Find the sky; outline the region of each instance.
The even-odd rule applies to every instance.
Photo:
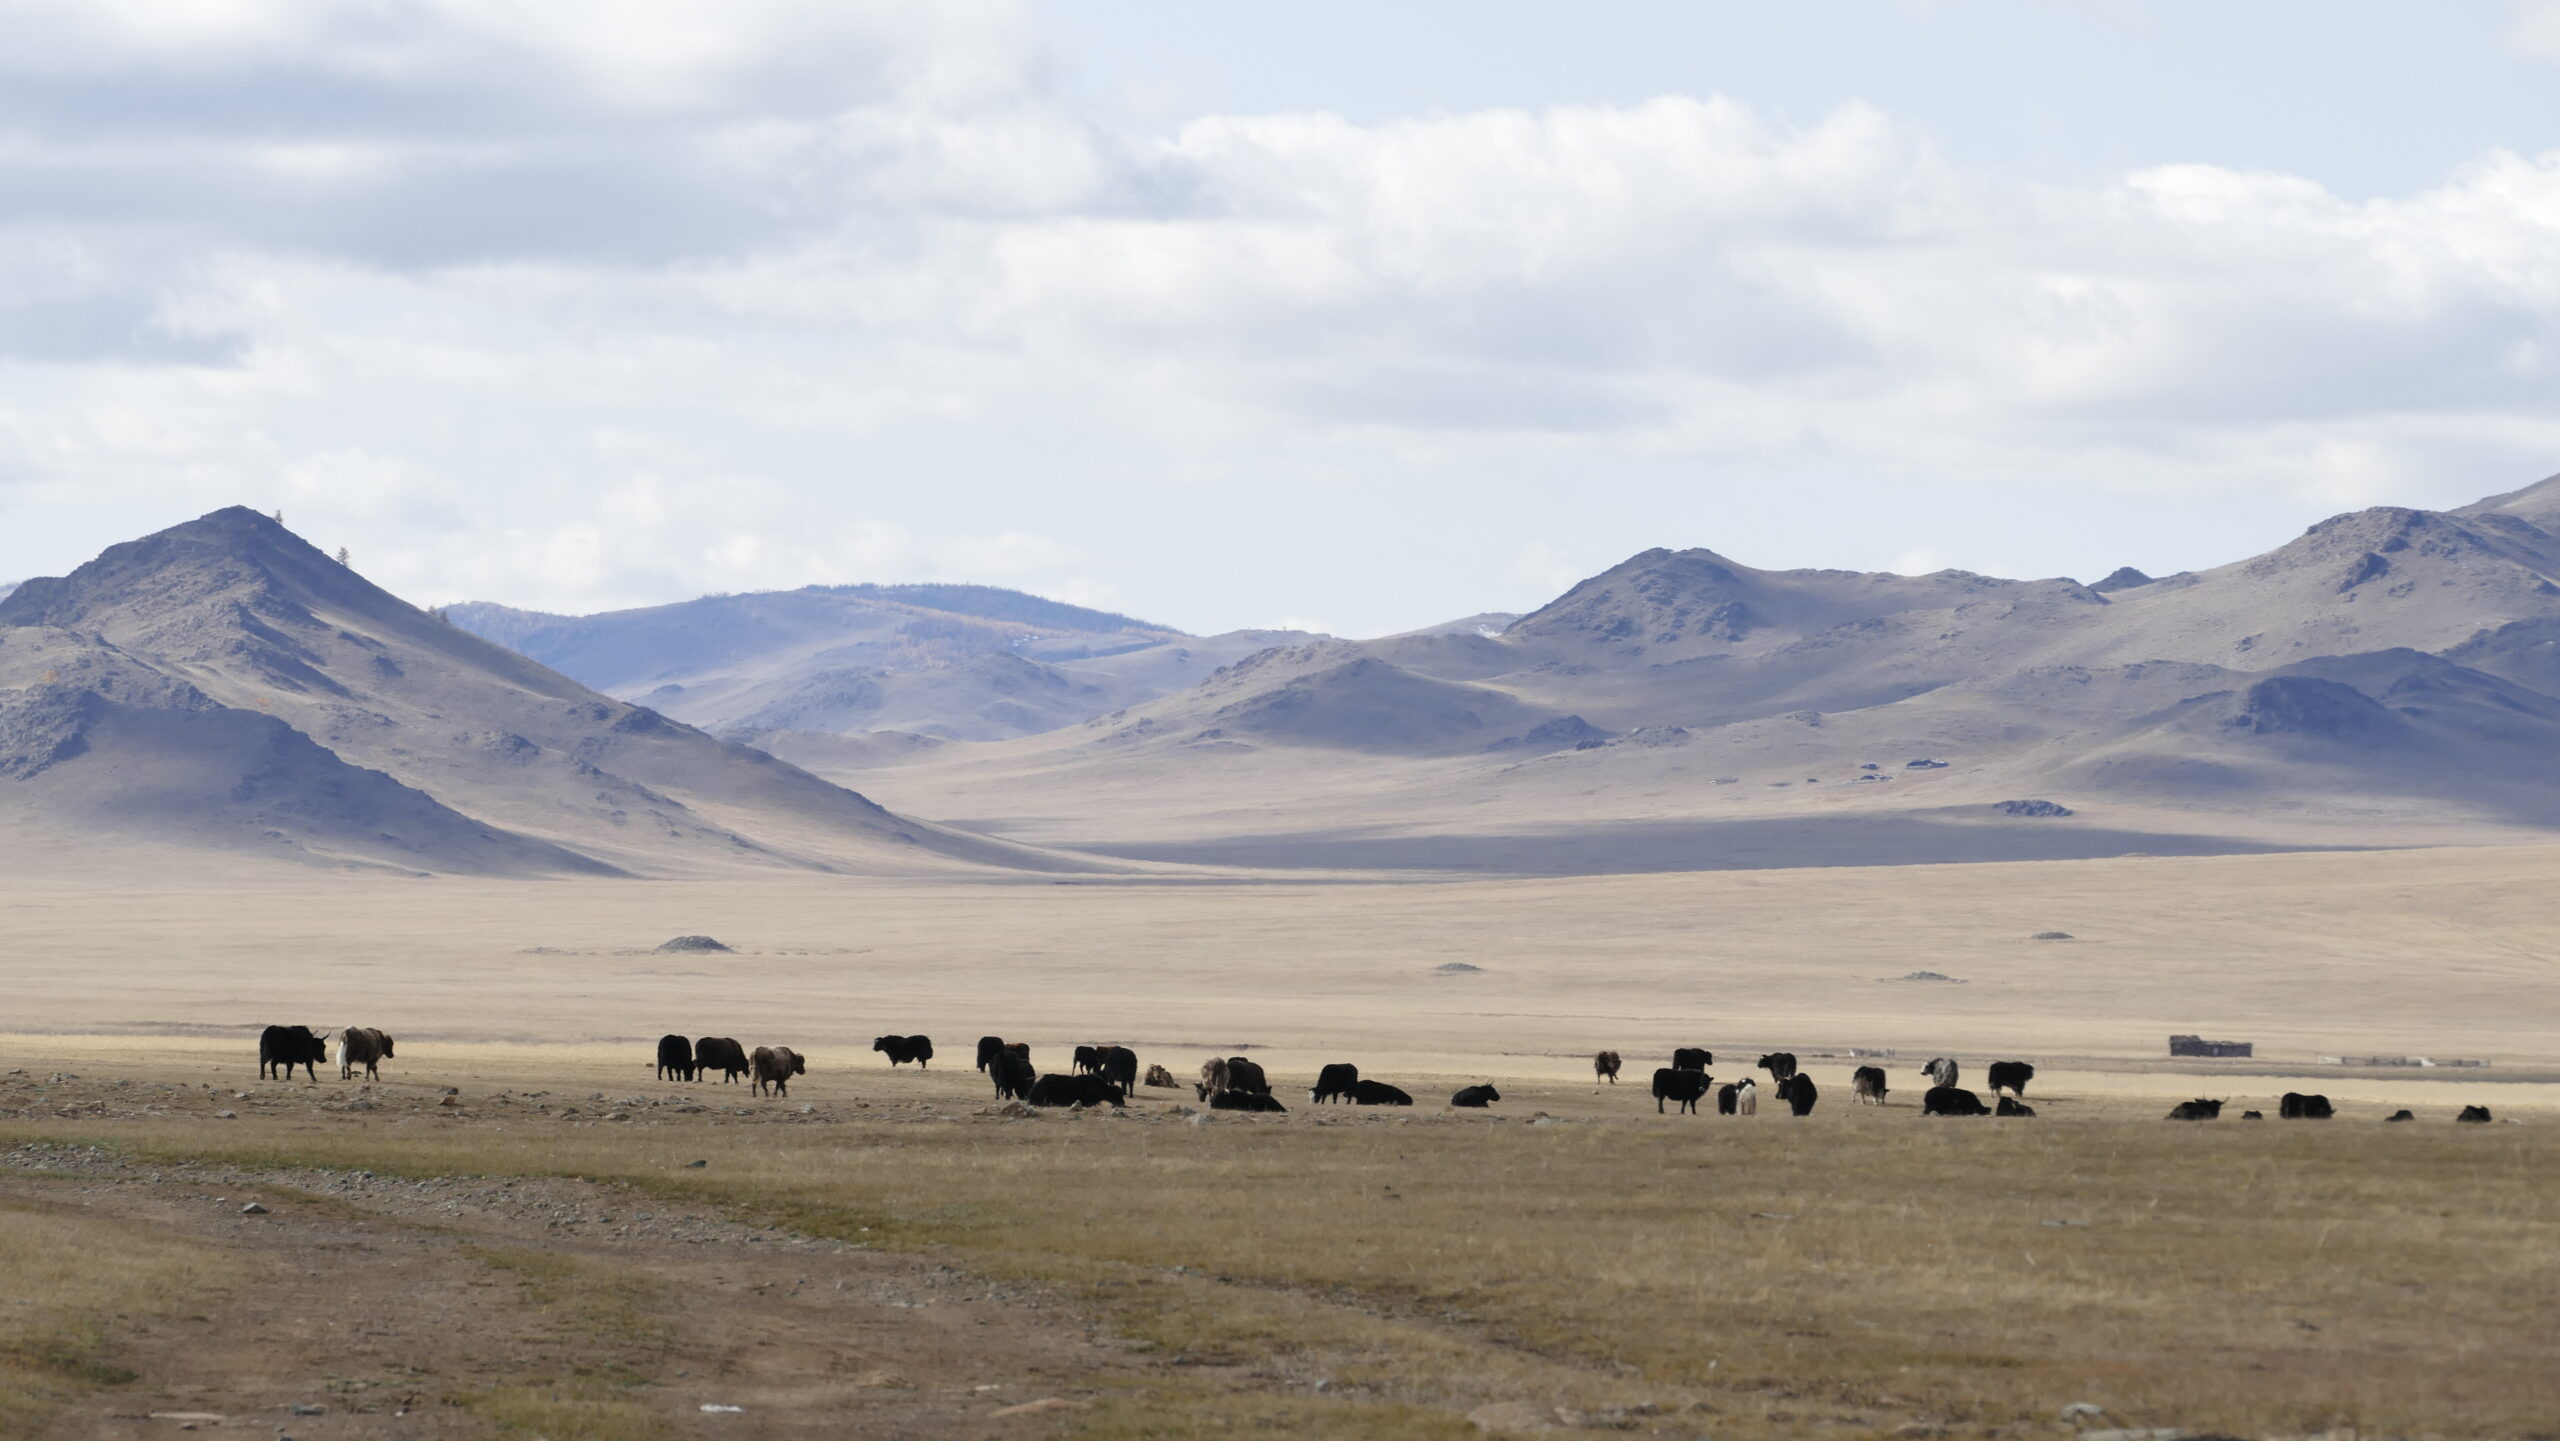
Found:
[[[419,0],[0,0],[0,580],[65,571],[105,546],[234,502],[257,506],[421,604],[477,599],[569,614],[808,583],[966,581],[1014,587],[1202,632],[1285,624],[1364,636],[1537,604],[1641,549],[1704,545],[1746,565],[2046,576],[2205,568],[2268,548],[2344,508],[2455,505],[2560,472],[2560,0],[2363,3],[1909,0],[1827,4],[1089,0],[1077,4]]]

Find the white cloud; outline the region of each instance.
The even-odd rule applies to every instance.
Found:
[[[1348,516],[1414,494],[1408,536],[1441,519],[1487,542],[1431,541],[1501,593],[1416,600],[1416,622],[1500,600],[1530,604],[1614,556],[1528,519],[1559,497],[1600,512],[1647,466],[2204,495],[2247,487],[2342,504],[2401,497],[2469,468],[2484,492],[2549,470],[2560,451],[2560,154],[2485,153],[2427,190],[2350,201],[2306,177],[2176,163],[2077,188],[1992,181],[1948,161],[1913,127],[1863,104],[1793,127],[1727,97],[1451,113],[1363,123],[1328,114],[1198,116],[1157,135],[1111,134],[1053,91],[1012,6],[441,3],[380,10],[249,1],[0,4],[0,506],[118,506],[159,520],[236,499],[286,507],[410,590],[576,607],[840,579],[976,579],[1169,611],[1129,580],[1142,547],[1216,556],[1154,585],[1314,587]],[[2515,7],[2518,46],[2560,36],[2560,7]],[[0,572],[63,563],[22,549],[0,540]],[[1870,564],[1912,544],[1878,534]]]
[[[2560,63],[2560,0],[2509,0],[2508,42],[2518,52],[2533,58]]]

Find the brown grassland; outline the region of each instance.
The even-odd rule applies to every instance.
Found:
[[[1715,1438],[2055,1436],[2068,1403],[2104,1408],[2083,1426],[2251,1436],[2560,1437],[2560,1120],[2547,850],[1435,884],[893,885],[838,881],[510,886],[322,879],[250,886],[176,875],[151,890],[60,882],[11,894],[14,1032],[0,1037],[1,1434],[160,1435],[151,1411],[200,1411],[330,1436],[1455,1436],[1502,1430]],[[981,1030],[1029,1038],[1049,1071],[1076,1041],[1119,1040],[1184,1074],[1210,1053],[1251,1046],[1292,1104],[1286,1117],[1184,1116],[1189,1092],[1144,1092],[1126,1114],[996,1115],[966,1052]],[[1793,1044],[1826,1091],[1813,1116],[1656,1116],[1644,1082],[1673,1042],[1707,1044],[1732,1080],[1760,1047]],[[650,1078],[648,1042],[668,1028],[798,1044],[812,1064],[786,1101]],[[378,1086],[253,1081],[257,1022],[378,1023],[401,1038]],[[1934,1052],[2037,1060],[2034,1120],[1924,1120],[1914,1066]],[[1303,1089],[1317,1062],[1343,1058],[1416,1093],[1413,1111],[1311,1109]],[[2169,1065],[2158,1053],[2169,1028],[2259,1039],[2258,1063]],[[2326,1050],[2492,1057],[2488,1071],[2354,1071],[2312,1064]],[[1897,1046],[1892,1107],[1851,1103],[1848,1045]],[[2286,1088],[2329,1092],[2342,1112],[2328,1124],[2238,1121]],[[936,1068],[893,1070],[866,1048],[875,1031],[934,1033]],[[2230,1120],[2172,1125],[2160,1115],[2181,1095],[2231,1096]],[[693,930],[722,936],[737,956],[653,956],[655,941]],[[1491,1116],[1441,1106],[1455,1085],[1492,1078],[1507,1097]],[[1601,1044],[1627,1053],[1627,1085],[1595,1089],[1585,1058]],[[1924,967],[1967,984],[1897,984]],[[2500,1124],[2452,1124],[2475,1101]]]

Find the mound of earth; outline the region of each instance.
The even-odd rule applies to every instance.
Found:
[[[2059,818],[2075,814],[2072,810],[2052,801],[2039,799],[2019,799],[1994,802],[1991,809],[2000,816],[2022,818]]]
[[[654,948],[656,953],[731,953],[733,948],[708,935],[687,935],[673,938]]]

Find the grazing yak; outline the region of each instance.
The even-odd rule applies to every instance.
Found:
[[[1769,1074],[1773,1085],[1781,1086],[1798,1071],[1798,1059],[1793,1053],[1780,1052],[1763,1055],[1756,1064],[1758,1068],[1766,1070]]]
[[[1147,1068],[1143,1084],[1151,1088],[1178,1088],[1180,1083],[1169,1070],[1160,1064],[1150,1064]]]
[[[929,1062],[935,1052],[929,1036],[918,1035],[912,1036],[884,1035],[875,1038],[873,1051],[887,1055],[893,1067],[913,1061],[921,1070],[929,1069]]]
[[[1678,1048],[1673,1053],[1671,1066],[1675,1069],[1703,1071],[1714,1063],[1712,1053],[1704,1048]]]
[[[1270,1087],[1264,1072],[1258,1064],[1242,1057],[1213,1058],[1202,1064],[1197,1088],[1199,1100],[1209,1100],[1221,1091],[1232,1090],[1263,1094],[1270,1094]]]
[[[1322,1066],[1316,1084],[1311,1089],[1311,1104],[1320,1104],[1332,1101],[1337,1103],[1348,1102],[1359,1078],[1357,1065],[1349,1063],[1334,1063]]]
[[[683,1035],[669,1034],[662,1037],[656,1047],[656,1075],[658,1080],[677,1079],[694,1082],[698,1076],[698,1068],[692,1043]]]
[[[1219,1092],[1208,1100],[1211,1110],[1277,1113],[1285,1113],[1287,1107],[1267,1092],[1228,1090]]]
[[[1027,1099],[1029,1104],[1038,1107],[1087,1107],[1107,1104],[1115,1108],[1123,1106],[1126,1095],[1119,1087],[1100,1075],[1089,1074],[1063,1075],[1053,1073],[1041,1076],[1032,1086]]]
[[[1601,1051],[1594,1056],[1595,1084],[1604,1080],[1611,1085],[1616,1084],[1622,1067],[1622,1061],[1619,1053],[1612,1051]]]
[[[698,1074],[706,1078],[714,1068],[723,1072],[723,1083],[735,1083],[739,1077],[751,1073],[746,1051],[735,1038],[699,1037],[695,1043],[695,1062]]]
[[[1952,1086],[1936,1086],[1925,1092],[1923,1100],[1923,1115],[1968,1116],[1993,1115],[1992,1109],[1984,1104],[1974,1092]]]
[[[785,1097],[790,1077],[806,1073],[805,1061],[797,1052],[787,1047],[760,1047],[753,1050],[749,1058],[753,1089],[758,1096],[765,1095],[769,1084],[774,1095]]]
[[[1352,1097],[1354,1104],[1363,1106],[1376,1105],[1411,1106],[1414,1100],[1407,1092],[1393,1085],[1362,1078],[1353,1088]]]
[[[1137,1058],[1134,1051],[1124,1046],[1108,1045],[1099,1048],[1097,1074],[1110,1081],[1126,1093],[1134,1091],[1138,1082]]]
[[[1820,1093],[1810,1074],[1795,1072],[1779,1083],[1776,1089],[1777,1097],[1788,1104],[1793,1115],[1800,1117],[1811,1114]]]
[[[282,1026],[268,1025],[260,1035],[260,1079],[269,1079],[271,1068],[275,1079],[289,1079],[290,1073],[297,1066],[304,1068],[312,1082],[316,1083],[316,1065],[327,1059],[327,1041],[305,1025]]]
[[[1999,1117],[2013,1117],[2032,1118],[2036,1116],[2035,1110],[2022,1101],[2007,1095],[1999,1095],[1997,1099],[1995,1115]]]
[[[1853,1094],[1859,1103],[1880,1106],[1885,1105],[1888,1092],[1887,1075],[1883,1068],[1874,1066],[1860,1066],[1853,1073]]]
[[[2407,1122],[2414,1121],[2414,1112],[2404,1108],[2385,1118],[2385,1123]]]
[[[1729,1083],[1715,1089],[1717,1113],[1724,1116],[1737,1114],[1739,1086]]]
[[[2493,1118],[2489,1109],[2481,1105],[2466,1105],[2456,1118],[2457,1123],[2487,1124],[2492,1122]]]
[[[1000,1048],[990,1060],[988,1070],[998,1100],[1027,1100],[1038,1078],[1026,1048]]]
[[[1493,1084],[1488,1083],[1463,1088],[1453,1094],[1449,1103],[1453,1107],[1482,1109],[1502,1099]]]
[[[393,1038],[378,1029],[366,1027],[349,1027],[338,1034],[335,1050],[335,1060],[342,1080],[351,1079],[354,1067],[362,1065],[368,1080],[378,1079],[378,1065],[381,1060],[394,1057]]]
[[[2279,1117],[2283,1119],[2330,1119],[2334,1117],[2333,1105],[2325,1095],[2287,1092],[2280,1098]]]
[[[1919,1069],[1929,1079],[1933,1087],[1952,1088],[1958,1085],[1960,1078],[1960,1069],[1957,1062],[1950,1058],[1934,1058]]]
[[[2218,1119],[2225,1101],[2221,1100],[2198,1098],[2177,1104],[2165,1119],[2183,1121],[2201,1121]]]
[[[2033,1078],[2036,1069],[2030,1063],[2011,1061],[1991,1063],[1988,1069],[1988,1085],[1995,1095],[2005,1091],[2022,1098],[2027,1085]]]
[[[1652,1093],[1657,1102],[1657,1114],[1665,1114],[1665,1101],[1678,1103],[1683,1113],[1696,1114],[1699,1099],[1709,1092],[1712,1078],[1705,1072],[1674,1068],[1659,1068],[1653,1074]]]
[[[1005,1044],[999,1036],[989,1035],[980,1038],[977,1044],[976,1057],[976,1069],[982,1073],[987,1072],[994,1057],[1004,1049]]]

